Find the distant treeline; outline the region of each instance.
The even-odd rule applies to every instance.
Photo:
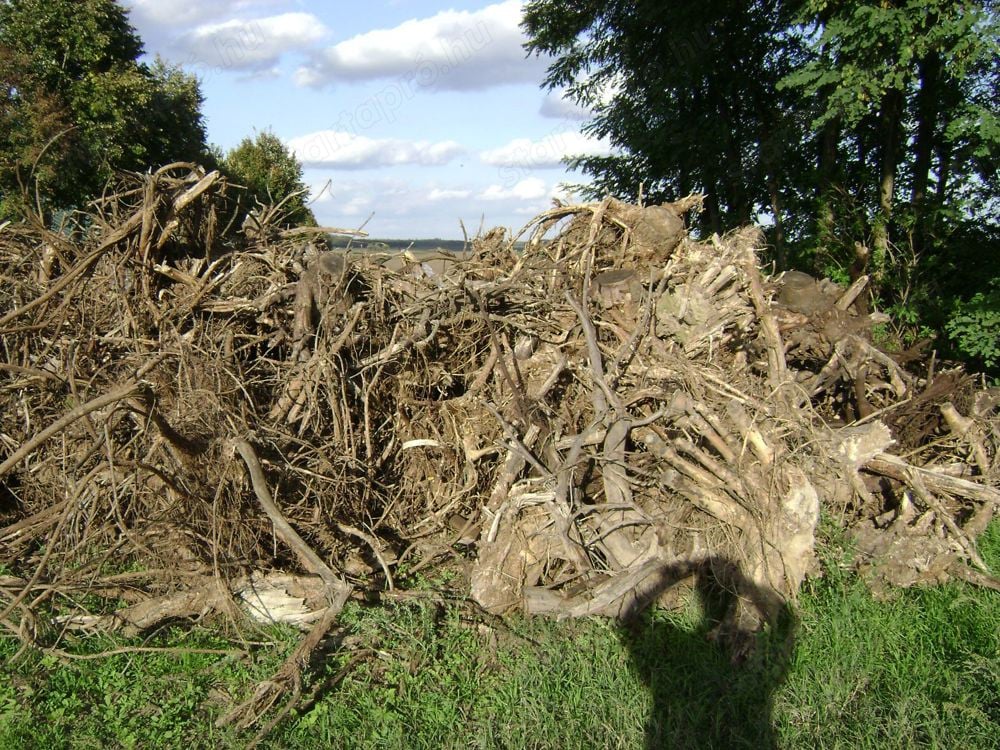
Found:
[[[401,252],[408,249],[419,251],[431,251],[438,250],[448,252],[460,252],[467,248],[467,243],[462,240],[424,239],[385,239],[365,238],[361,240],[352,240],[346,237],[330,235],[328,237],[331,248],[345,248],[349,247],[354,250],[361,250],[373,252]]]

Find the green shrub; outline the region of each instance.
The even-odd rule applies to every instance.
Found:
[[[954,305],[952,313],[945,325],[948,336],[963,356],[976,359],[982,362],[986,368],[991,369],[1000,364],[1000,278],[991,280],[989,291],[976,293],[968,301],[958,300]]]

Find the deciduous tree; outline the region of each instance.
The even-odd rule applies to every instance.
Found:
[[[111,0],[5,0],[0,3],[0,198],[9,210],[24,186],[44,197],[49,207],[76,206],[99,192],[116,169],[141,170],[170,161],[199,159],[205,153],[205,133],[200,110],[202,99],[197,79],[160,61],[150,65],[140,60],[144,48],[123,7]]]
[[[957,209],[966,216],[989,221],[981,206],[964,200],[971,190],[982,195],[982,187],[998,198],[997,166],[1000,155],[997,92],[1000,76],[997,20],[991,3],[955,2],[951,0],[879,0],[875,2],[836,2],[808,0],[798,16],[801,27],[811,40],[808,60],[785,78],[784,85],[802,92],[801,102],[809,107],[814,132],[833,126],[840,134],[830,156],[842,165],[854,161],[854,168],[834,167],[834,171],[851,178],[843,187],[852,194],[864,196],[860,206],[868,212],[874,272],[886,272],[891,242],[914,242],[917,250],[925,252],[940,223],[942,210]]]
[[[604,2],[539,0],[526,4],[524,19],[529,51],[555,56],[544,84],[550,87],[567,87],[571,98],[595,112],[584,131],[611,140],[621,155],[580,158],[575,164],[593,177],[596,190],[635,196],[641,183],[650,200],[672,199],[696,190],[707,194],[703,228],[714,231],[747,222],[764,210],[772,213],[781,229],[788,183],[786,174],[800,142],[799,126],[776,85],[795,63],[800,41],[793,35],[780,35],[791,23],[786,10],[775,13],[773,3],[712,0],[696,3],[647,0],[609,3]]]
[[[311,211],[305,203],[306,191],[301,164],[280,139],[269,130],[243,139],[238,146],[231,150],[224,159],[223,168],[232,179],[248,189],[249,204],[246,208],[252,208],[254,204],[273,205],[283,202],[284,223],[288,225],[308,224],[315,225],[315,220]]]

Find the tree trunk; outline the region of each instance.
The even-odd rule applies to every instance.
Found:
[[[738,134],[734,132],[729,134],[726,151],[728,168],[725,177],[727,183],[728,213],[730,219],[728,228],[749,224],[752,219],[750,202],[747,191],[747,182],[745,177],[744,160],[741,153],[742,137],[737,138]]]
[[[773,238],[776,256],[777,270],[782,271],[788,269],[788,262],[782,216],[782,209],[778,178],[773,170],[768,170],[767,187],[770,201],[770,205],[774,220],[774,233]]]
[[[724,144],[721,144],[719,155],[724,171],[721,181],[725,190],[724,225],[727,229],[750,223],[751,219],[750,203],[747,196],[742,147],[744,139],[738,125],[739,120],[730,101],[727,97],[728,92],[724,89],[714,93],[713,97],[716,101],[724,122],[732,123],[731,127],[727,129]],[[720,215],[724,210],[720,205]]]
[[[818,212],[818,244],[825,248],[831,247],[836,243],[835,230],[836,222],[835,197],[837,184],[838,155],[837,148],[840,137],[840,122],[835,117],[824,124],[820,133],[818,160],[818,190],[817,194]]]
[[[722,229],[721,214],[718,195],[718,190],[719,186],[717,182],[706,185],[706,194],[704,204],[704,210],[702,214],[702,226],[709,233],[722,233]]]
[[[898,144],[901,127],[900,121],[902,112],[903,96],[902,91],[891,89],[884,95],[881,109],[879,182],[878,199],[878,211],[873,228],[873,261],[876,275],[883,270],[888,256],[889,236],[889,227],[892,217],[896,171],[898,156]]]
[[[915,145],[913,182],[911,194],[911,202],[915,215],[915,234],[920,247],[924,245],[929,233],[927,222],[927,193],[933,152],[937,135],[937,122],[940,104],[938,93],[941,64],[939,56],[932,52],[920,62],[920,87],[917,97],[917,124]]]
[[[933,208],[940,209],[949,203],[952,175],[955,170],[956,162],[954,151],[954,145],[940,134],[933,144],[936,162],[931,171],[936,176],[935,195],[927,197],[928,203],[933,202]],[[945,123],[950,122],[959,115],[963,105],[964,95],[958,83],[941,74],[938,79],[937,105],[940,119]],[[942,132],[948,126],[943,125]]]
[[[936,203],[938,207],[942,206],[946,203],[947,197],[947,188],[950,175],[952,159],[952,151],[950,145],[946,143],[941,143],[938,147],[938,167],[937,171],[938,175],[936,191]]]

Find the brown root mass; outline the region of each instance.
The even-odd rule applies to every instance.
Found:
[[[875,577],[897,584],[940,579],[949,573],[993,583],[974,546],[997,506],[998,397],[958,370],[917,374],[872,344],[871,327],[885,318],[857,312],[864,277],[848,290],[798,273],[768,278],[757,266],[762,234],[753,227],[697,243],[686,236],[683,215],[700,204],[697,197],[671,205],[639,207],[615,201],[556,207],[537,217],[514,239],[497,229],[475,240],[463,258],[379,257],[326,250],[321,232],[274,230],[265,216],[242,230],[224,226],[232,187],[192,165],[174,165],[134,178],[64,233],[27,222],[0,228],[0,397],[3,407],[0,429],[0,621],[27,641],[49,645],[70,628],[147,629],[165,618],[237,611],[325,630],[349,595],[394,588],[397,578],[451,553],[471,556],[470,596],[492,612],[627,616],[655,599],[669,604],[676,582],[706,571],[738,595],[726,627],[745,633],[775,614],[814,568],[814,540],[821,509],[856,530],[861,562]],[[83,593],[132,604],[110,616],[86,610]],[[252,713],[275,698],[267,690]]]

